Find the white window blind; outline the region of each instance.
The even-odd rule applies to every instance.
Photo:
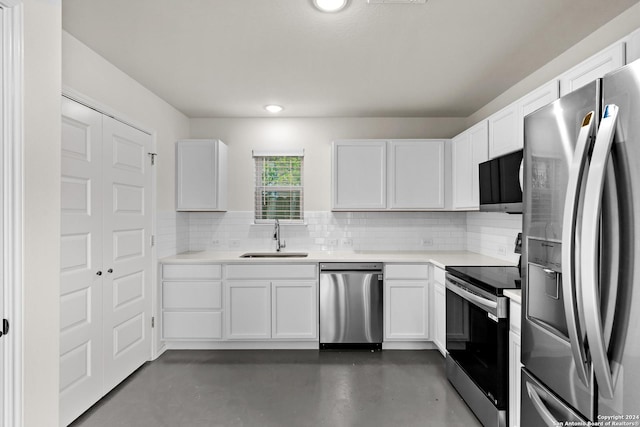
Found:
[[[303,152],[288,152],[284,153],[270,152],[260,152],[254,151],[255,169],[255,223],[270,222],[275,219],[288,222],[303,222]]]

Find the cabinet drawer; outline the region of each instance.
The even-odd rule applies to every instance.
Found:
[[[222,287],[221,282],[163,282],[162,296],[163,300],[163,308],[168,309],[222,309]]]
[[[510,330],[517,334],[521,334],[521,305],[517,303],[510,299],[510,311],[509,315],[510,323]]]
[[[261,264],[257,265],[251,264],[232,264],[225,266],[225,274],[227,279],[283,279],[315,279],[317,276],[317,264]]]
[[[162,273],[163,279],[221,279],[221,265],[205,264],[186,264],[182,265],[174,264],[163,265]]]
[[[385,279],[429,279],[429,268],[428,264],[385,264]]]
[[[163,313],[163,339],[191,339],[195,340],[206,339],[222,339],[222,312],[167,312]]]

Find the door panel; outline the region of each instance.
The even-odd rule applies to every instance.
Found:
[[[61,422],[65,425],[79,415],[102,396],[102,314],[101,297],[103,277],[96,274],[101,269],[102,251],[99,244],[102,224],[102,217],[100,164],[95,164],[101,157],[101,137],[102,115],[63,97],[62,104],[61,254],[60,405]]]
[[[371,140],[373,141],[346,141],[334,142],[333,149],[333,204],[332,209],[369,209],[378,210],[386,208],[386,185],[387,181],[386,170],[386,141]]]
[[[271,283],[264,281],[236,281],[225,283],[225,326],[228,339],[271,339]]]
[[[150,162],[147,157],[151,142],[150,136],[69,99],[62,98],[61,254],[60,425],[67,425],[148,359],[150,354],[149,316],[151,311],[150,284],[151,259],[150,244],[151,210],[151,181]]]
[[[281,281],[272,283],[272,338],[281,339],[313,339],[317,338],[318,321],[317,316],[317,287],[315,281]]]
[[[389,162],[389,208],[396,209],[436,209],[444,207],[444,175],[445,143],[441,140],[397,140],[389,142],[389,151],[390,155]]]
[[[103,293],[105,393],[149,359],[151,342],[147,327],[150,321],[151,299],[149,294],[151,259],[150,243],[151,229],[151,181],[150,162],[147,155],[150,150],[151,136],[106,116],[103,120],[103,191],[105,195],[103,228],[104,238],[104,268],[106,272]]]
[[[616,104],[619,108],[618,123],[611,153],[615,171],[613,175],[617,197],[610,197],[607,204],[607,187],[605,186],[602,220],[600,283],[600,295],[606,350],[609,366],[603,368],[611,371],[613,379],[613,397],[609,399],[599,394],[598,413],[604,415],[637,415],[639,411],[640,392],[636,386],[640,380],[640,297],[638,290],[640,258],[640,230],[637,224],[640,210],[640,126],[638,122],[640,111],[640,61],[636,61],[605,77],[603,82],[604,104]],[[613,177],[607,176],[605,185]],[[614,202],[613,208],[607,205]]]

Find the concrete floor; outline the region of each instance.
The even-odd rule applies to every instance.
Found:
[[[288,426],[350,426],[422,426],[481,426],[477,420],[446,379],[443,358],[437,351],[260,351],[167,351],[158,360],[146,364],[73,423],[73,427],[135,427]]]

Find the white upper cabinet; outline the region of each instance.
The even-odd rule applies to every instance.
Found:
[[[636,60],[640,59],[640,29],[630,34],[626,41],[626,63],[630,63]]]
[[[388,178],[389,204],[389,209],[439,209],[444,208],[445,146],[445,140],[395,140],[389,142],[389,174]]]
[[[452,139],[453,160],[452,158],[453,204],[453,209],[475,210],[479,209],[479,178],[478,165],[482,162],[488,160],[488,128],[487,121],[483,121]]]
[[[557,80],[553,80],[526,95],[522,98],[489,117],[489,158],[493,158],[522,149],[524,145],[524,117],[542,107],[558,99],[559,93]]]
[[[552,102],[558,99],[559,95],[559,85],[558,80],[553,80],[526,95],[518,101],[521,117],[523,118],[527,115]]]
[[[338,141],[333,143],[333,210],[382,210],[386,208],[386,141],[374,140],[355,140],[353,141]]]
[[[513,103],[489,117],[488,121],[489,133],[489,155],[491,159],[504,154],[515,151],[522,148],[522,138],[518,137],[520,127],[519,120],[519,113],[517,103]]]
[[[225,211],[227,207],[227,148],[223,141],[212,139],[210,140],[181,140],[176,143],[176,210],[181,211]]]
[[[333,181],[332,209],[350,211],[371,210],[375,211],[386,210],[418,210],[441,209],[445,207],[445,140],[343,140],[333,142],[332,175]]]
[[[608,48],[589,58],[571,69],[560,76],[560,94],[563,96],[573,91],[598,78],[602,77],[609,72],[621,67],[625,64],[625,43],[621,42]]]

